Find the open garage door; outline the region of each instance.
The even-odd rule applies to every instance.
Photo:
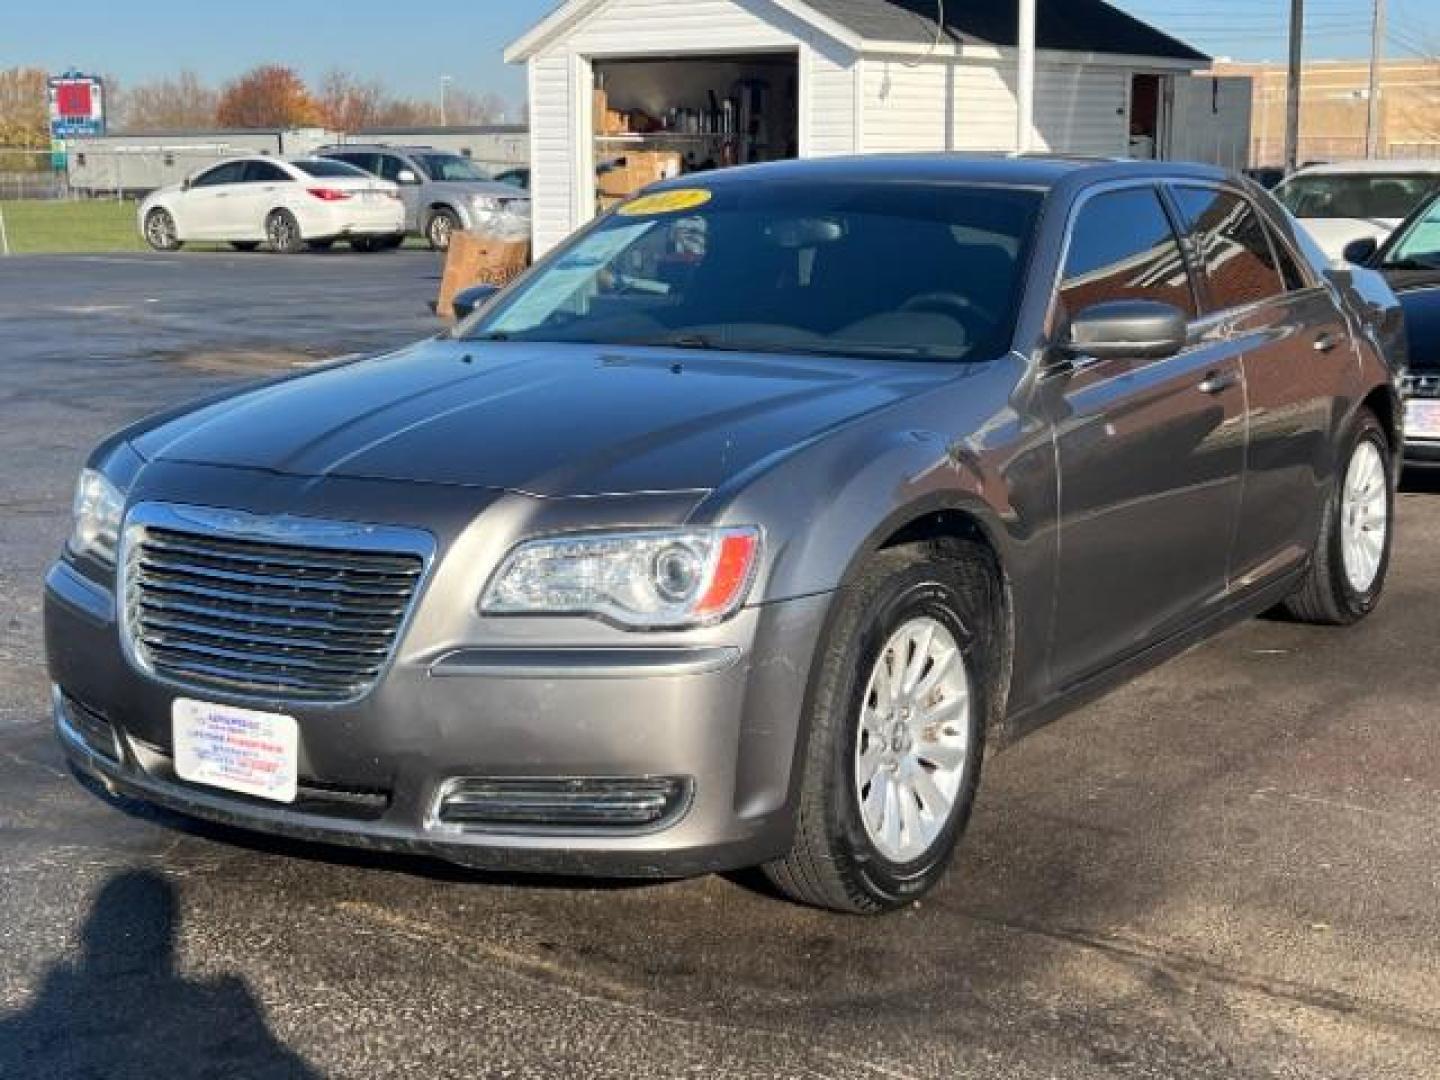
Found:
[[[603,210],[656,180],[732,166],[797,157],[799,148],[799,73],[796,53],[699,56],[668,59],[612,59],[593,63],[595,158],[598,206]]]

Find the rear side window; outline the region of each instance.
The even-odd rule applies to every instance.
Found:
[[[312,177],[324,179],[352,179],[366,175],[362,170],[341,161],[326,159],[305,159],[291,162],[294,167]]]
[[[195,179],[191,187],[204,187],[241,183],[246,164],[244,161],[227,163],[212,169]]]
[[[407,170],[414,171],[403,159],[389,154],[375,155],[376,167],[370,171],[376,171],[383,179],[399,183],[400,173]]]
[[[1280,295],[1287,289],[1267,232],[1256,211],[1249,201],[1234,193],[1211,188],[1179,187],[1173,191],[1207,278],[1211,303],[1218,311],[1242,307]]]
[[[1192,285],[1178,240],[1156,190],[1146,187],[1102,193],[1083,204],[1073,226],[1059,297],[1072,317],[1094,304],[1120,300],[1147,300],[1172,304],[1193,319],[1198,314]]]
[[[250,161],[245,164],[244,183],[264,183],[287,182],[291,181],[291,176],[278,166],[272,163],[259,161]]]

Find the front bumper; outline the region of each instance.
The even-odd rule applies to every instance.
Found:
[[[360,702],[342,706],[286,705],[168,687],[134,667],[122,650],[113,592],[87,572],[62,560],[46,577],[45,628],[58,736],[75,767],[116,791],[204,819],[278,835],[366,848],[428,854],[479,868],[620,876],[682,876],[759,864],[788,847],[805,683],[829,597],[816,597],[747,609],[729,622],[682,644],[498,646],[451,643],[440,649],[402,647],[381,682]],[[637,829],[583,827],[464,830],[436,824],[434,810],[447,785],[459,778],[683,778],[687,795],[677,812],[659,825]],[[176,777],[171,757],[170,706],[180,695],[293,714],[299,720],[302,797],[294,804],[276,804],[188,783]],[[106,723],[116,733],[112,745],[93,733]]]

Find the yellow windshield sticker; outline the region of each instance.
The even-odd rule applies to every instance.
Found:
[[[709,203],[713,197],[712,192],[704,189],[679,189],[640,197],[622,205],[616,210],[619,215],[630,217],[669,214],[692,210]]]

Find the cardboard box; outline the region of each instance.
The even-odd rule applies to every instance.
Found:
[[[626,153],[623,165],[598,177],[599,192],[603,196],[618,198],[627,197],[654,183],[680,175],[683,165],[681,154],[675,151],[654,151],[632,150]]]
[[[530,241],[509,241],[497,240],[464,231],[453,232],[446,258],[436,312],[446,319],[454,319],[453,297],[465,288],[480,284],[506,285],[520,275],[530,264]]]

